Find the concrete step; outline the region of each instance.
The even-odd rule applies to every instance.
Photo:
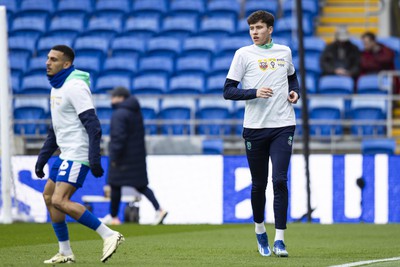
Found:
[[[335,16],[333,17],[321,17],[319,21],[323,24],[368,24],[366,23],[372,24],[376,24],[372,26],[377,26],[377,25],[379,21],[377,16],[363,17],[362,16],[356,17],[343,17]]]
[[[323,14],[326,15],[339,14],[343,15],[345,14],[347,15],[364,14],[368,12],[377,12],[379,11],[379,7],[372,6],[368,7],[362,6],[363,7],[355,6],[348,6],[350,7],[344,6],[326,6],[324,7],[323,8]]]
[[[377,27],[354,26],[353,26],[348,26],[347,29],[350,35],[360,35],[367,31],[370,31],[376,34],[379,32],[379,28]],[[320,25],[322,26],[318,26],[316,31],[318,35],[334,35],[335,32],[337,27],[333,26],[328,26]]]
[[[380,0],[371,0],[367,1],[363,0],[327,0],[326,3],[326,5],[337,5],[356,6],[366,6],[364,5],[372,6],[376,6],[378,5]]]
[[[392,136],[395,137],[400,137],[400,128],[393,128],[392,131]]]
[[[395,108],[393,112],[393,117],[399,119],[400,119],[400,108]]]

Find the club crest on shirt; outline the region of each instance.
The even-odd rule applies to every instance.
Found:
[[[276,58],[269,58],[268,61],[268,63],[270,70],[275,70],[277,67],[277,62]]]
[[[268,67],[267,59],[260,59],[259,61],[258,59],[259,67],[262,71],[266,71]]]

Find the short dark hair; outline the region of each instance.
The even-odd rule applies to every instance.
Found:
[[[258,10],[249,15],[248,19],[247,17],[247,22],[250,26],[250,24],[254,24],[260,21],[261,21],[267,25],[268,27],[270,26],[274,26],[274,16],[270,13],[266,11],[262,10]]]
[[[362,39],[364,38],[368,38],[373,41],[376,41],[376,35],[374,33],[370,32],[366,32],[362,35]]]
[[[75,53],[74,53],[73,49],[68,46],[64,45],[56,45],[52,47],[51,50],[54,50],[62,52],[67,59],[67,60],[71,61],[72,64],[73,62],[75,57]]]

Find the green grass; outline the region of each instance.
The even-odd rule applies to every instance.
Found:
[[[257,252],[253,225],[179,225],[145,226],[126,224],[114,228],[125,235],[126,241],[106,264],[112,266],[255,266],[325,266],[360,261],[396,257],[400,257],[400,225],[378,225],[364,224],[344,225],[290,224],[285,237],[290,258],[262,257]],[[0,266],[43,266],[42,262],[57,252],[58,246],[50,224],[14,224],[10,225],[0,225]],[[71,244],[79,266],[99,266],[102,247],[102,242],[96,233],[78,224],[69,224]],[[400,262],[372,264],[371,266],[399,266]],[[274,235],[272,225],[268,225],[267,229],[271,242]]]

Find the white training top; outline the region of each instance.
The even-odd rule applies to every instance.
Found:
[[[83,112],[94,108],[90,90],[88,86],[83,80],[77,79],[71,79],[65,81],[62,87],[58,88],[59,89],[52,88],[50,101],[51,105],[51,112],[53,128],[56,136],[57,143],[61,151],[60,158],[64,160],[67,160],[83,162],[88,162],[89,140],[88,135],[78,116]]]
[[[258,89],[262,87],[272,88],[273,92],[273,97],[266,99],[258,98],[246,101],[243,127],[252,129],[273,128],[296,125],[294,109],[288,99],[288,76],[293,75],[295,71],[292,61],[291,51],[289,47],[282,45],[274,44],[270,49],[261,48],[253,44],[253,45],[243,47],[237,50],[235,54],[228,73],[227,78],[235,81],[242,82],[242,89]]]

